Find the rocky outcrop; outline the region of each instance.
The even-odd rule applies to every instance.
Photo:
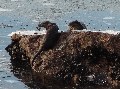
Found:
[[[40,74],[44,74],[45,76],[54,77],[60,80],[63,80],[69,83],[72,82],[79,84],[80,83],[84,84],[85,83],[91,83],[91,82],[95,84],[106,85],[110,84],[117,85],[119,82],[120,76],[119,78],[120,70],[120,35],[114,35],[106,33],[97,32],[93,32],[87,31],[89,32],[63,32],[59,34],[59,38],[54,48],[43,52],[39,55],[31,66],[34,71]],[[28,60],[31,65],[32,58],[38,50],[41,45],[42,39],[43,36],[33,35],[35,36],[21,36],[15,35],[17,36],[12,36],[12,40],[13,40],[12,44],[7,47],[6,48],[6,49],[10,54],[13,59],[18,61],[18,56],[20,60],[24,59]],[[17,40],[14,39],[18,38],[17,39]]]

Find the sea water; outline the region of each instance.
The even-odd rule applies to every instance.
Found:
[[[5,51],[5,47],[11,43],[11,38],[7,35],[9,34],[16,31],[36,30],[37,31],[36,27],[38,23],[47,20],[54,22],[59,26],[60,30],[67,31],[69,22],[76,20],[80,21],[85,23],[88,29],[94,31],[103,31],[105,32],[106,30],[113,33],[117,31],[120,31],[120,1],[118,0],[0,0],[0,89],[38,89],[42,86],[33,83],[32,76],[31,72],[26,70],[19,69],[14,68],[11,63],[9,54]],[[83,89],[91,89],[90,87],[87,87]],[[52,86],[47,89],[54,89]],[[109,89],[103,87],[99,89]],[[92,89],[96,89],[97,88],[92,87]],[[28,80],[26,77],[28,77],[29,76]],[[8,28],[7,26],[6,26],[4,25],[8,25]],[[11,27],[10,28],[9,26],[13,26]],[[27,76],[24,75],[26,74]]]

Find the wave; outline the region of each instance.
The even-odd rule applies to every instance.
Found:
[[[39,35],[46,34],[46,31],[44,30],[38,31],[32,30],[30,31],[19,31],[13,32],[7,35],[8,36],[12,36],[14,34],[27,35]],[[85,30],[80,31],[82,30],[75,30],[73,31],[81,32],[85,32],[89,31],[94,32],[99,32],[111,34],[116,35],[120,33],[120,31],[109,30],[101,31],[88,30],[84,29]],[[61,32],[60,29],[59,32]]]
[[[85,32],[83,31],[88,32],[86,31],[95,32],[99,32],[111,34],[116,35],[120,33],[120,31],[108,30],[101,31],[89,30],[83,29],[85,30],[80,31],[82,30],[73,30],[79,32]]]
[[[0,11],[5,11],[3,12],[8,11],[14,11],[12,9],[8,9],[0,8]]]
[[[114,17],[105,17],[102,19],[106,20],[110,20],[116,18]]]
[[[19,31],[13,32],[9,34],[8,35],[8,36],[12,36],[14,34],[27,35],[39,35],[46,34],[46,31],[45,30],[39,31],[31,30],[33,31]]]
[[[21,81],[13,80],[4,80],[5,82],[12,83],[17,83]]]
[[[56,4],[50,3],[43,3],[44,6],[54,6]]]
[[[11,0],[12,2],[23,1],[25,0]]]

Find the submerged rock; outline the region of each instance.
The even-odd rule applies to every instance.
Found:
[[[72,82],[78,84],[83,84],[90,83],[94,84],[107,85],[111,84],[115,85],[119,82],[120,76],[119,78],[120,70],[120,35],[115,35],[106,33],[96,32],[89,32],[91,31],[86,32],[82,31],[83,32],[65,32],[59,33],[58,40],[56,44],[53,49],[50,49],[46,51],[43,51],[36,59],[33,65],[31,65],[32,69],[36,72],[40,74],[44,74],[44,76],[48,76],[53,77],[57,79],[67,81],[65,82],[70,83]],[[6,48],[10,55],[15,57],[17,61],[18,53],[21,58],[21,61],[23,58],[29,61],[30,65],[32,60],[32,59],[35,54],[38,50],[41,45],[42,37],[44,36],[38,35],[29,36],[24,35],[19,37],[19,40],[16,36],[17,41],[14,39],[14,43],[15,41],[16,43],[10,45]],[[87,76],[92,76],[90,75],[94,75],[93,79],[91,79]],[[18,50],[15,54],[13,49]],[[13,37],[12,35],[12,41],[15,37]],[[118,81],[114,83],[113,82],[113,81]]]

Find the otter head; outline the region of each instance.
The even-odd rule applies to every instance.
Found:
[[[38,27],[35,27],[39,30],[40,30],[42,26],[43,27],[47,29],[49,24],[50,26],[51,22],[49,21],[45,21],[43,22],[38,24]]]
[[[86,27],[83,23],[79,22],[76,20],[71,22],[70,22],[68,26],[69,26],[69,29],[70,31],[75,30],[81,30],[86,29]]]

